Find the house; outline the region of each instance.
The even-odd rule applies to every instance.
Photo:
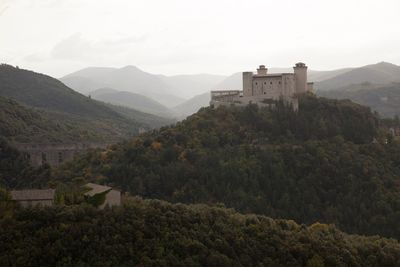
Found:
[[[307,66],[303,63],[300,62],[295,64],[293,73],[268,73],[268,69],[264,65],[260,65],[256,73],[250,72],[243,72],[243,91],[235,90],[227,90],[211,91],[211,97],[210,106],[217,107],[221,105],[234,105],[243,106],[251,103],[263,106],[268,106],[281,99],[292,106],[296,111],[298,108],[298,102],[297,95],[313,91],[313,83],[307,82]]]
[[[30,189],[28,190],[15,190],[10,192],[12,199],[18,203],[23,207],[35,206],[36,205],[47,206],[51,206],[54,204],[54,200],[55,190],[53,189],[46,189],[42,190],[38,189]]]
[[[87,183],[84,187],[89,189],[89,191],[85,192],[84,195],[89,199],[93,199],[97,197],[99,198],[101,203],[96,203],[97,206],[102,209],[103,208],[107,205],[112,206],[117,206],[121,204],[121,192],[112,188],[108,186],[101,185],[92,183]],[[102,198],[104,194],[104,199],[102,199]]]

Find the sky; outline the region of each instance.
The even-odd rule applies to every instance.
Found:
[[[245,0],[200,0],[4,0],[0,0],[0,62],[9,64],[59,77],[88,66],[119,67],[134,65],[148,72],[167,75],[205,73],[228,75],[236,72],[252,70],[261,64],[271,67],[291,67],[296,62],[303,61],[313,70],[327,70],[348,67],[355,67],[385,61],[400,65],[400,0],[336,0],[332,1],[310,0]]]

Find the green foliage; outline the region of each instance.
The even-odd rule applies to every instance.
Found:
[[[400,192],[398,187],[400,174],[400,145],[395,143],[388,145],[371,142],[380,133],[380,120],[367,108],[348,102],[305,96],[300,101],[300,110],[295,112],[281,103],[274,109],[261,109],[256,106],[209,109],[204,109],[173,127],[166,127],[112,147],[102,152],[93,152],[66,165],[56,172],[56,178],[69,182],[71,177],[84,177],[88,181],[96,181],[97,177],[102,177],[102,182],[116,185],[125,191],[148,198],[162,199],[173,202],[196,203],[222,203],[243,212],[252,212],[279,218],[293,219],[301,223],[311,224],[316,221],[335,224],[341,229],[351,233],[376,234],[399,238],[400,230],[397,226],[400,217]]]
[[[59,81],[48,76],[2,64],[0,68],[0,135],[17,142],[70,142],[87,141],[111,143],[137,134],[140,127],[151,128],[171,122],[158,117],[129,109],[112,106],[89,98],[78,93],[67,87]]]
[[[361,84],[351,85],[339,89],[326,91],[319,91],[318,94],[322,96],[333,98],[342,99],[350,99],[353,101],[362,105],[369,106],[373,110],[378,112],[381,116],[386,117],[393,117],[400,114],[400,83],[393,83],[384,85],[380,85],[368,83]]]
[[[374,237],[364,237],[344,234],[331,225],[322,225],[318,227],[308,227],[284,220],[273,220],[263,216],[239,214],[230,209],[200,205],[169,204],[161,201],[133,198],[125,206],[102,210],[86,205],[67,207],[17,209],[11,218],[0,218],[0,262],[2,266],[194,266],[398,266],[400,262],[400,245],[398,241]]]
[[[92,196],[87,196],[85,197],[87,202],[88,203],[94,206],[94,207],[98,207],[105,203],[106,198],[106,195],[113,189],[110,189],[101,193],[96,194]]]
[[[39,168],[34,168],[29,164],[29,160],[22,154],[8,144],[4,139],[0,137],[0,186],[3,186],[7,188],[20,188],[39,187],[46,186],[51,179],[51,175],[50,171],[49,166],[46,165]]]

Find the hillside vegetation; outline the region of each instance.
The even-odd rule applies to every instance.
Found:
[[[400,83],[393,83],[384,85],[380,85],[368,83],[358,84],[352,85],[334,90],[324,91],[318,91],[318,96],[319,95],[331,98],[342,99],[349,99],[357,103],[367,106],[371,107],[371,109],[377,112],[384,117],[392,117],[400,115]]]
[[[0,135],[10,141],[15,142],[27,143],[32,142],[44,143],[49,142],[71,142],[93,140],[91,141],[102,140],[102,136],[92,129],[76,123],[71,119],[56,120],[48,113],[44,111],[26,107],[11,99],[0,97]]]
[[[165,202],[135,198],[125,205],[117,208],[101,210],[88,206],[81,206],[25,209],[16,209],[6,216],[0,213],[0,263],[5,266],[232,266],[398,266],[400,262],[400,245],[397,241],[374,237],[364,237],[344,234],[332,226],[316,223],[308,227],[299,225],[292,221],[274,220],[263,216],[251,215],[243,215],[221,207],[210,207],[203,205],[172,205]]]
[[[243,212],[254,212],[278,218],[285,218],[308,224],[317,221],[334,224],[343,230],[353,233],[378,234],[400,238],[400,229],[396,226],[400,218],[400,192],[398,187],[400,174],[400,145],[396,143],[384,144],[385,135],[380,125],[381,121],[367,108],[348,101],[340,101],[306,96],[301,99],[299,113],[279,103],[275,109],[260,109],[256,106],[210,109],[204,109],[173,127],[166,127],[113,147],[105,152],[89,154],[65,166],[57,172],[57,177],[65,181],[77,177],[116,185],[133,194],[175,202],[198,203],[222,203]],[[383,143],[372,143],[375,137]]]
[[[0,137],[0,190],[2,187],[7,188],[25,188],[47,186],[51,176],[50,170],[48,166],[43,166],[39,168],[33,168],[30,164],[28,159],[22,154],[15,149],[4,139]],[[1,203],[2,199],[0,199],[0,207]],[[1,213],[1,207],[0,209],[0,215]]]
[[[48,76],[29,71],[2,64],[0,68],[0,94],[3,98],[0,102],[2,106],[2,128],[8,131],[1,132],[0,136],[6,136],[19,141],[38,141],[43,136],[42,142],[53,141],[61,142],[80,141],[113,142],[136,135],[140,126],[149,129],[160,125],[160,117],[136,111],[122,112],[101,102],[93,100],[78,93],[67,87],[59,81]],[[12,99],[23,105],[19,105],[15,102],[5,101],[3,97]],[[163,125],[167,124],[170,120],[165,120]]]

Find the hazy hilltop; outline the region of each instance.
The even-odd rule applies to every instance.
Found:
[[[131,111],[138,114],[138,121],[132,116],[129,117],[111,108],[104,103],[89,98],[69,88],[59,81],[49,76],[22,69],[15,68],[4,64],[0,66],[0,96],[10,98],[31,108],[38,109],[48,121],[52,120],[61,124],[66,123],[72,127],[70,132],[83,132],[77,139],[81,140],[85,139],[110,142],[131,136],[137,134],[139,127],[154,128],[152,124],[146,122],[145,117],[153,118],[151,114],[144,114],[137,111]],[[88,133],[84,135],[83,130],[87,129]]]
[[[348,86],[354,84],[358,84],[366,82],[374,84],[387,84],[393,82],[400,82],[400,66],[395,65],[390,63],[383,62],[375,64],[369,65],[358,68],[351,69],[334,77],[321,81],[315,84],[315,88],[318,90],[329,90],[336,89]]]
[[[219,75],[205,74],[194,74],[192,75],[187,75],[165,76],[160,76],[170,87],[173,94],[181,96],[187,99],[191,98],[194,96],[208,92],[212,88],[218,83],[224,80],[226,76]]]
[[[141,94],[154,99],[155,100],[168,107],[176,105],[184,101],[184,98],[171,94],[172,90],[170,87],[161,77],[145,72],[134,66],[128,66],[121,68],[98,68],[94,67],[83,69],[65,76],[60,79],[73,89],[83,92],[87,92],[106,87],[112,88],[119,91],[124,91]],[[83,88],[86,86],[91,88]]]
[[[119,91],[109,88],[103,88],[90,92],[89,95],[93,98],[104,102],[135,109],[143,112],[160,116],[167,117],[174,117],[174,114],[172,110],[168,108],[154,100],[146,96],[134,93],[123,91]]]
[[[181,104],[174,107],[173,109],[177,115],[179,113],[182,119],[197,112],[200,108],[209,106],[210,98],[210,92],[207,92],[202,94],[195,96]]]

